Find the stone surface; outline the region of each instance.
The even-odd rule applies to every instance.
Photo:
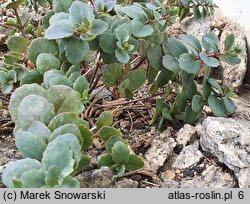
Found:
[[[172,130],[173,129],[169,128],[168,129],[157,136],[156,136],[152,142],[152,144],[151,148],[149,148],[145,155],[145,157],[151,167],[154,171],[157,171],[164,163],[172,153],[174,148],[176,145],[176,143],[174,139],[169,137],[172,135]]]
[[[193,18],[188,18],[184,19],[180,26],[182,30],[188,34],[189,34],[196,36],[200,41],[202,38],[206,33],[211,31],[212,22],[212,18],[202,18],[198,20],[197,20]]]
[[[198,128],[197,130],[200,137],[200,144],[203,150],[208,152],[212,154],[218,158],[220,162],[224,164],[234,171],[234,173],[237,178],[239,183],[239,187],[249,187],[250,185],[250,141],[250,122],[246,120],[240,119],[218,118],[209,117],[203,121],[202,128]]]
[[[203,157],[201,152],[198,150],[199,146],[199,142],[198,141],[193,144],[185,147],[183,149],[176,159],[173,164],[173,168],[179,169],[183,169],[188,168],[198,163],[201,159]]]
[[[78,175],[77,177],[80,182],[81,189],[82,188],[110,188],[114,186],[115,185],[115,181],[114,181],[112,172],[110,171],[108,167],[101,167],[100,169],[84,172],[83,173]]]
[[[220,51],[223,52],[224,50],[224,42],[226,38],[227,35],[233,33],[235,37],[235,44],[240,47],[242,51],[239,55],[240,60],[241,60],[240,64],[235,65],[231,65],[224,62],[221,62],[221,67],[217,70],[221,73],[222,77],[223,84],[228,86],[233,90],[237,92],[239,91],[243,84],[243,82],[247,72],[247,51],[246,46],[247,48],[246,40],[244,34],[237,29],[235,25],[228,24],[228,25],[224,27],[223,31],[220,37],[220,43],[221,41],[220,47]]]
[[[248,168],[247,168],[240,170],[240,172],[236,174],[236,175],[238,179],[239,187],[242,188],[250,188],[250,167]]]
[[[182,128],[181,128],[177,134],[176,140],[179,145],[181,145],[186,146],[189,141],[190,143],[191,138],[196,134],[196,129],[192,126],[188,124],[187,124]]]
[[[139,184],[138,182],[131,179],[128,179],[126,178],[121,180],[117,182],[116,181],[115,187],[118,188],[137,188]]]
[[[163,179],[162,186],[164,188],[232,188],[236,186],[236,184],[234,180],[234,177],[228,173],[225,172],[219,167],[212,165],[207,168],[201,175],[199,175],[192,177],[188,177],[184,178],[179,181],[176,181],[172,179],[168,178]]]

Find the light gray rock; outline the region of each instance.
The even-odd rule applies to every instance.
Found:
[[[198,20],[197,20],[193,18],[186,18],[181,24],[181,29],[188,34],[189,34],[196,36],[199,40],[202,40],[202,38],[206,33],[211,31],[212,22],[212,18],[202,18]]]
[[[250,154],[248,150],[247,151],[248,147],[244,145],[246,140],[246,138],[250,137],[250,123],[244,120],[231,119],[227,118],[219,118],[209,117],[203,121],[203,127],[198,133],[200,136],[200,143],[203,150],[211,153],[217,157],[221,163],[223,163],[235,172],[239,172],[239,170],[245,168],[250,167]]]
[[[205,171],[203,171],[202,175],[198,175],[194,177],[189,177],[183,178],[179,181],[177,181],[170,177],[171,178],[163,178],[163,181],[161,185],[164,188],[232,188],[236,186],[236,184],[233,176],[228,173],[223,172],[223,170],[219,167],[213,165],[208,167]]]
[[[198,141],[191,145],[187,146],[183,148],[183,149],[176,159],[173,164],[173,168],[178,169],[183,169],[188,168],[198,163],[201,159],[203,157],[201,152],[198,150],[199,146],[199,142]]]
[[[239,187],[242,188],[250,188],[250,168],[247,168],[240,170],[240,172],[236,174],[236,175],[238,179]]]
[[[242,187],[250,186],[250,148],[249,144],[250,136],[250,122],[242,119],[217,118],[209,117],[203,121],[202,128],[198,128],[197,130],[200,137],[200,144],[203,150],[209,152],[218,158],[220,162],[225,164],[232,170],[234,171],[235,175],[239,181],[239,186]]]
[[[228,173],[222,172],[224,171],[220,168],[215,166],[211,166],[205,170],[202,174],[201,176],[197,176],[191,179],[188,179],[186,178],[181,181],[180,187],[183,188],[232,188],[236,186],[236,184],[234,180],[234,177]]]
[[[151,168],[155,171],[157,171],[164,163],[172,153],[174,148],[176,145],[177,144],[173,138],[169,138],[172,134],[172,128],[168,128],[167,130],[155,137],[153,141],[152,142],[151,148],[146,152],[145,157],[149,164]]]
[[[180,144],[184,146],[186,146],[189,141],[190,143],[191,138],[196,134],[196,130],[195,127],[192,126],[188,124],[187,124],[182,128],[181,128],[177,134],[176,140],[178,144]]]
[[[112,172],[110,171],[108,167],[101,167],[100,169],[84,172],[83,173],[78,175],[77,178],[80,182],[81,189],[82,188],[111,188],[115,185],[115,181],[114,181]]]
[[[131,179],[128,179],[126,178],[121,180],[117,182],[116,181],[115,187],[118,188],[137,188],[139,184],[138,182]]]
[[[221,35],[220,40],[221,44],[220,45],[220,51],[223,52],[224,50],[224,42],[226,38],[227,35],[233,33],[235,37],[235,44],[241,48],[242,48],[242,53],[238,54],[241,61],[240,64],[234,65],[230,65],[224,62],[221,62],[221,67],[217,70],[221,73],[222,77],[223,84],[228,86],[233,90],[237,92],[238,92],[241,87],[242,87],[243,81],[246,75],[247,71],[247,48],[246,39],[243,33],[238,30],[235,25],[228,24],[224,29]]]

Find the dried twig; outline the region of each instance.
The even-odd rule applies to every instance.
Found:
[[[134,100],[128,101],[122,103],[112,104],[102,105],[96,104],[97,107],[107,108],[119,106],[123,106],[126,105],[140,101],[148,100],[149,99],[153,98],[157,96],[164,95],[165,93],[166,92],[162,92],[151,96],[140,98]]]

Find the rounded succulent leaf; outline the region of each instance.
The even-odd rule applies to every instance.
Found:
[[[6,169],[4,169],[2,176],[2,180],[3,184],[9,188],[14,188],[13,181],[13,179],[20,179],[22,175],[26,172],[31,170],[32,169],[41,169],[42,167],[41,163],[38,161],[34,159],[26,158],[27,159],[23,159],[16,161],[8,166]]]
[[[24,189],[25,188],[40,188],[44,186],[45,186],[45,180],[44,182],[45,176],[45,172],[43,170],[35,169],[31,169],[31,170],[26,172],[22,175],[20,179],[22,183]]]
[[[80,188],[80,185],[79,181],[75,178],[71,176],[67,177],[66,176],[63,180],[62,184],[54,187],[58,188]]]
[[[115,143],[119,141],[123,141],[124,140],[120,137],[113,135],[115,136],[111,136],[105,143],[106,148],[106,152],[111,153],[112,153],[112,149]]]
[[[45,183],[47,187],[55,187],[57,185],[62,183],[63,179],[63,175],[61,173],[61,169],[56,166],[51,166],[46,173],[45,178]]]
[[[43,88],[37,84],[30,84],[28,85],[24,85],[16,89],[14,93],[12,95],[10,99],[10,101],[8,109],[12,118],[12,120],[16,123],[18,122],[18,118],[17,111],[20,104],[25,97],[29,95],[33,94],[45,97],[47,96],[47,91]]]
[[[29,128],[34,121],[38,121],[42,122],[47,125],[52,119],[55,115],[55,112],[53,104],[52,104],[45,98],[41,96],[35,95],[31,95],[27,96],[23,99],[18,108],[17,114],[18,116],[18,122],[21,128],[25,130]]]
[[[114,160],[113,162],[111,153],[106,154],[102,155],[102,156],[99,160],[97,164],[97,167],[100,168],[103,166],[111,167],[111,166],[115,165]]]
[[[72,124],[65,124],[67,125],[62,125],[62,126],[54,130],[50,137],[49,138],[49,142],[53,141],[54,140],[59,136],[64,134],[71,133],[77,136],[78,139],[81,146],[83,143],[83,139],[81,133],[79,129],[76,125]]]
[[[20,131],[20,130],[15,133],[15,143],[17,147],[17,148],[22,154],[25,157],[39,160],[40,161],[42,159],[43,153],[45,150],[47,146],[45,142],[42,138],[27,131]]]
[[[83,120],[80,118],[79,118],[77,114],[73,112],[65,112],[67,113],[62,113],[53,118],[48,126],[51,131],[53,131],[58,128],[62,126],[62,125],[69,124],[82,125],[86,127],[90,126],[89,125],[88,122]]]
[[[28,131],[35,135],[36,135],[43,139],[47,144],[48,141],[49,136],[50,138],[51,132],[45,124],[38,121],[34,121],[29,128]]]
[[[62,85],[56,85],[58,86],[53,86],[49,88],[48,93],[48,100],[52,103],[53,103],[55,108],[56,114],[59,114],[65,112],[70,112],[81,113],[84,109],[84,107],[81,101],[80,94],[72,89],[72,88]]]
[[[83,141],[82,149],[85,150],[87,150],[89,146],[91,146],[93,143],[93,135],[91,131],[86,126],[82,125],[78,125],[78,127],[81,133]]]
[[[101,139],[105,142],[112,136],[114,136],[114,135],[122,138],[122,132],[121,134],[120,130],[117,129],[112,127],[106,126],[105,126],[101,128],[98,133]]]
[[[51,79],[58,76],[62,76],[65,74],[60,70],[59,70],[54,69],[50,70],[44,73],[44,85],[47,90],[50,86],[50,79]]]
[[[120,164],[124,164],[128,162],[129,158],[129,156],[130,152],[128,147],[124,142],[120,141],[119,141],[115,143],[112,149],[112,157],[113,161]]]
[[[112,171],[114,175],[121,176],[125,173],[125,169],[126,170],[124,165],[122,164],[116,164],[111,167],[110,168],[111,172]]]
[[[141,158],[134,154],[131,154],[129,157],[129,159],[127,163],[125,165],[126,170],[131,171],[135,171],[135,170],[143,168],[144,164],[143,160]]]
[[[55,55],[48,53],[50,54],[46,53],[44,53],[40,54],[37,58],[36,63],[37,68],[41,74],[44,74],[46,71],[54,69],[58,69],[59,71],[60,67],[60,63],[59,59],[54,56]]]
[[[14,35],[10,37],[9,37],[7,42],[7,46],[9,50],[15,52],[24,53],[26,50],[28,46],[28,41],[24,38],[20,36],[16,36]]]
[[[113,122],[113,116],[111,112],[109,111],[105,111],[101,113],[97,120],[96,125],[98,129],[102,128],[104,126],[111,126]]]
[[[45,170],[47,170],[51,168],[49,167],[55,166],[59,168],[60,169],[63,176],[64,177],[65,177],[71,174],[74,170],[75,161],[73,157],[73,152],[70,148],[70,147],[64,144],[62,146],[62,143],[56,142],[52,141],[54,142],[49,143],[49,144],[43,155],[42,164]]]
[[[82,172],[82,170],[83,170],[88,166],[90,162],[90,158],[86,155],[81,155],[81,158],[77,166],[77,172]]]
[[[59,52],[58,47],[55,41],[51,41],[47,39],[43,38],[39,38],[32,40],[32,41],[28,48],[28,58],[29,58],[31,62],[35,64],[36,62],[37,57],[42,53],[50,53],[56,56],[57,56]]]
[[[71,133],[69,133],[61,135],[54,139],[52,143],[58,144],[57,143],[62,145],[67,146],[69,147],[72,152],[73,150],[73,156],[75,160],[77,165],[78,165],[79,162],[81,158],[80,151],[81,153],[81,146],[77,137],[77,136]]]
[[[121,64],[117,63],[114,63],[107,65],[104,70],[103,75],[103,80],[104,84],[108,87],[114,86],[118,80],[120,80],[122,76],[122,68]]]

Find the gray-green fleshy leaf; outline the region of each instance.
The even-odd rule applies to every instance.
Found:
[[[70,17],[69,16],[70,21],[76,25],[81,23],[84,17],[90,21],[92,21],[94,19],[94,15],[93,11],[88,4],[84,3],[80,1],[74,1],[69,9]]]
[[[121,164],[127,163],[129,159],[129,156],[130,152],[128,147],[124,142],[120,141],[119,141],[115,143],[112,149],[112,158],[114,162]]]
[[[226,109],[229,113],[233,113],[236,109],[236,107],[234,103],[231,99],[227,97],[223,97],[224,104],[226,108]]]
[[[85,121],[78,117],[78,115],[74,112],[64,112],[66,113],[62,113],[53,118],[48,126],[51,131],[53,131],[63,125],[67,124],[84,125],[86,127],[90,126],[89,125],[87,121]]]
[[[91,146],[93,143],[93,135],[91,131],[86,126],[82,125],[78,125],[78,127],[81,133],[83,141],[82,149],[85,150],[87,150],[89,146]]]
[[[98,168],[101,168],[103,166],[111,167],[111,166],[115,165],[115,163],[112,159],[111,153],[106,154],[102,155],[102,156],[99,160],[97,164]]]
[[[31,84],[35,83],[40,84],[43,82],[43,75],[37,70],[39,69],[34,69],[29,71],[21,77],[20,84],[21,86],[25,84]]]
[[[99,36],[99,45],[104,52],[110,54],[114,53],[117,48],[116,45],[117,39],[116,39],[114,34],[109,30],[106,30],[104,33]],[[108,39],[110,40],[107,40]]]
[[[58,143],[52,142],[48,144],[48,146],[43,155],[42,164],[44,169],[47,170],[51,167],[54,166],[58,167],[61,171],[62,175],[65,177],[71,174],[74,170],[75,161],[73,158],[73,152],[68,145],[60,143]]]
[[[130,79],[129,80],[130,82],[128,86],[125,87],[131,91],[133,91],[141,87],[144,83],[146,79],[146,73],[145,71],[141,69],[136,69],[138,70],[132,70],[128,72],[124,80]]]
[[[59,76],[63,76],[64,75],[62,71],[60,70],[52,69],[54,70],[50,70],[44,73],[44,85],[47,90],[50,86],[50,80],[55,77]]]
[[[180,67],[177,59],[174,57],[170,55],[167,55],[163,56],[162,62],[164,67],[171,71],[176,72],[176,71],[180,71]]]
[[[114,86],[119,79],[120,81],[122,74],[122,68],[121,64],[117,63],[111,63],[113,64],[108,64],[105,68],[103,74],[103,80],[104,84],[108,87]]]
[[[101,139],[105,142],[112,136],[117,136],[122,138],[122,132],[121,134],[120,130],[117,129],[112,127],[106,126],[105,126],[101,128],[98,133]]]
[[[236,55],[228,53],[228,54],[221,55],[219,58],[221,60],[231,65],[236,65],[240,63],[241,61]]]
[[[2,180],[3,184],[9,188],[14,188],[13,181],[13,179],[20,179],[23,174],[28,171],[32,169],[41,169],[42,167],[41,163],[38,161],[34,159],[26,158],[27,159],[23,159],[16,161],[8,166],[6,169],[4,169],[2,176]]]
[[[63,178],[63,174],[62,176],[61,171],[59,167],[55,166],[51,166],[46,173],[45,178],[45,182],[47,187],[53,187],[62,183]]]
[[[224,117],[226,114],[226,108],[224,104],[224,101],[218,98],[214,95],[213,94],[209,96],[208,101],[209,106],[211,109],[214,115],[218,117]]]
[[[82,103],[81,104],[80,94],[69,87],[62,85],[56,85],[58,86],[53,86],[49,88],[48,93],[48,100],[53,104],[55,108],[56,114],[59,114],[65,112],[70,112],[81,113],[84,109],[84,107]]]
[[[47,91],[43,88],[37,84],[30,84],[28,85],[24,85],[16,89],[14,93],[12,95],[10,99],[9,107],[8,108],[13,121],[16,123],[18,122],[18,116],[17,111],[20,104],[23,99],[27,96],[31,94],[39,95],[40,96],[47,97]],[[25,109],[26,111],[26,108]]]
[[[89,88],[89,83],[85,77],[81,76],[79,76],[73,84],[73,89],[78,92],[78,93],[82,95],[84,91],[88,90]]]
[[[199,63],[195,61],[194,57],[190,54],[189,53],[185,53],[181,55],[180,56],[179,61],[179,65],[182,70],[190,74],[195,74],[199,71],[200,67]]]
[[[45,176],[45,172],[41,169],[31,169],[31,170],[26,172],[22,175],[20,179],[23,185],[23,188],[43,188],[41,187],[45,186],[45,180],[44,182]]]
[[[128,53],[127,52],[120,49],[116,49],[115,54],[116,57],[118,61],[124,64],[127,64],[129,61],[130,57]]]
[[[148,49],[147,52],[147,57],[150,64],[154,69],[159,70],[164,69],[164,67],[162,63],[163,52],[161,46],[157,45],[154,45]]]
[[[200,95],[195,95],[192,100],[192,111],[197,112],[195,113],[200,113],[203,109],[204,104],[203,97]]]
[[[198,39],[192,35],[181,34],[180,36],[179,34],[179,38],[185,42],[189,47],[189,49],[195,53],[197,56],[202,50],[202,48],[200,43]]]
[[[216,58],[212,57],[208,57],[205,53],[202,52],[198,55],[200,56],[202,61],[207,65],[211,67],[217,67],[221,64],[220,63]]]
[[[66,133],[68,134],[64,134],[57,137],[52,141],[52,143],[57,144],[61,144],[61,146],[68,146],[73,152],[73,156],[76,163],[78,165],[79,162],[81,158],[80,151],[81,153],[81,145],[79,144],[79,140],[77,136],[71,133]]]
[[[92,28],[88,31],[96,35],[97,36],[101,35],[103,33],[107,30],[108,26],[109,25],[105,22],[99,19],[95,19],[97,20],[93,20],[93,23]]]
[[[71,5],[74,0],[53,0],[53,9],[55,13],[64,12],[68,12],[69,9]]]
[[[47,71],[50,70],[55,69],[59,70],[60,68],[60,62],[58,58],[57,58],[52,54],[43,53],[41,54],[37,57],[36,64],[37,68],[41,74],[43,74]]]
[[[23,99],[18,108],[17,113],[18,119],[18,123],[21,128],[25,130],[29,128],[34,121],[38,121],[42,122],[47,125],[52,119],[55,115],[55,110],[53,104],[52,104],[45,98],[41,96],[35,95],[31,95],[27,96]]]
[[[69,18],[69,14],[64,12],[59,12],[61,13],[57,13],[52,16],[51,17],[49,20],[49,22],[50,26],[58,22],[58,21],[65,20],[65,19],[68,20]]]
[[[111,126],[113,122],[113,116],[111,111],[105,111],[101,113],[96,122],[96,125],[98,129],[102,128],[104,126]]]
[[[215,79],[211,78],[210,78],[206,80],[208,81],[208,83],[221,94],[223,94],[223,91],[221,87]]]
[[[232,50],[234,46],[235,38],[233,34],[229,34],[229,36],[228,34],[224,42],[224,50],[227,51],[231,51]]]
[[[81,146],[83,143],[83,139],[80,131],[78,127],[74,124],[66,124],[64,125],[63,125],[54,130],[50,137],[48,141],[50,142],[56,139],[58,136],[70,133],[76,135],[78,139]]]
[[[48,141],[49,136],[50,138],[51,132],[45,124],[38,121],[34,121],[31,125],[27,131],[31,132],[33,134],[38,136],[43,139],[47,144]]]
[[[62,184],[54,187],[58,188],[80,188],[80,184],[78,180],[75,178],[71,176],[67,176],[69,177],[65,177],[63,180]]]
[[[132,20],[132,34],[136,37],[138,37],[143,38],[151,35],[154,31],[153,27],[150,25],[146,25],[144,24],[144,20],[140,18],[136,18]]]
[[[114,135],[110,137],[109,138],[105,143],[106,149],[107,154],[108,153],[112,153],[112,149],[116,142],[121,141],[123,142],[123,139],[119,136]]]
[[[143,168],[144,164],[143,160],[141,158],[134,154],[131,154],[129,157],[129,159],[127,163],[125,165],[126,170],[131,171],[133,171]]]
[[[66,44],[65,49],[66,56],[70,63],[72,64],[76,64],[82,61],[83,61],[89,50],[89,46],[87,41],[84,41],[80,39],[75,37],[71,37],[71,38],[67,40]]]
[[[42,53],[50,53],[56,56],[57,56],[59,52],[57,44],[55,41],[46,39],[44,38],[37,38],[33,40],[32,41],[28,48],[28,58],[29,58],[31,62],[35,64],[36,62],[37,57]]]
[[[65,38],[67,38],[74,35],[73,34],[74,27],[70,22],[69,20],[65,19],[64,19],[57,22],[56,22],[52,25],[46,30],[44,35],[47,39],[51,40],[55,40]]]
[[[45,150],[47,146],[45,142],[42,138],[27,131],[22,131],[18,130],[15,134],[15,143],[17,147],[17,148],[22,154],[25,158],[29,158],[36,159],[40,161],[42,158],[43,153]]]
[[[188,53],[188,51],[184,45],[178,40],[172,37],[171,36],[168,40],[167,47],[168,50],[171,55],[175,57],[178,57],[184,53]]]
[[[9,37],[7,41],[7,46],[10,51],[16,52],[23,53],[25,52],[27,48],[29,43],[28,42],[26,39],[20,36],[16,36],[14,35],[10,37]]]

